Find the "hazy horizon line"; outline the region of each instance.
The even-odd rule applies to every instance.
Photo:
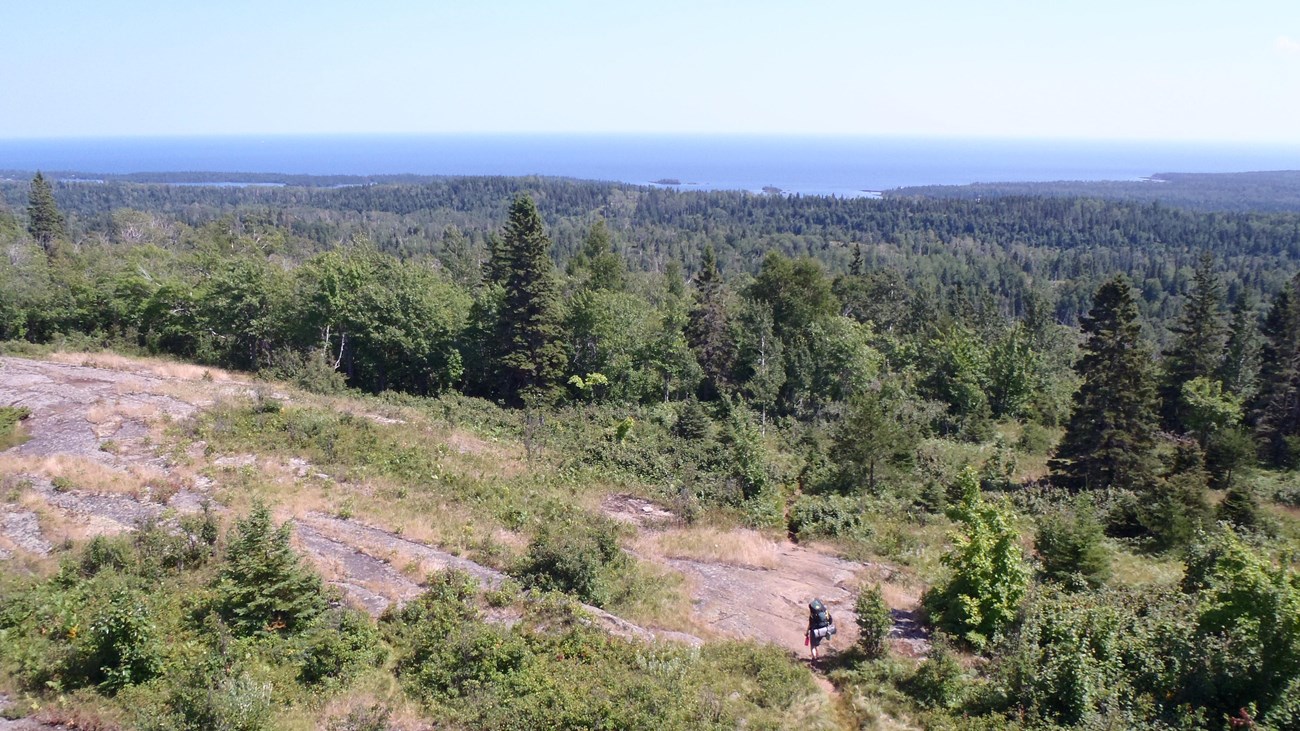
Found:
[[[1133,145],[1208,145],[1238,147],[1300,148],[1300,140],[1248,140],[1232,138],[1128,137],[1094,137],[1080,136],[948,134],[801,132],[567,131],[474,131],[382,132],[244,132],[222,133],[151,133],[108,135],[0,136],[0,143],[33,143],[160,140],[357,139],[476,138],[518,138],[700,139],[862,140],[896,140],[902,142],[948,142],[1106,144]]]

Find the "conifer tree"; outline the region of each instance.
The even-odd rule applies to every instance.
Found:
[[[1049,463],[1054,483],[1075,490],[1110,488],[1141,489],[1150,486],[1155,478],[1154,439],[1157,426],[1154,408],[1155,392],[1151,374],[1151,351],[1141,339],[1137,308],[1130,285],[1121,274],[1098,288],[1091,311],[1081,319],[1081,330],[1087,337],[1081,360],[1076,367],[1082,383],[1074,398],[1074,410],[1054,459]]]
[[[1258,378],[1260,366],[1260,337],[1255,313],[1243,291],[1234,303],[1232,311],[1227,342],[1217,375],[1227,391],[1248,402],[1253,398],[1258,388]]]
[[[1162,424],[1168,429],[1184,431],[1184,406],[1181,396],[1183,385],[1192,379],[1216,376],[1222,362],[1226,333],[1220,314],[1223,304],[1222,284],[1214,270],[1213,254],[1205,253],[1199,260],[1194,276],[1192,288],[1187,297],[1183,313],[1173,331],[1177,337],[1172,347],[1164,355],[1164,365],[1159,391]]]
[[[443,231],[439,260],[447,271],[452,280],[464,288],[471,290],[476,289],[480,281],[481,264],[475,260],[476,252],[472,243],[458,227],[450,226]]]
[[[830,454],[835,463],[839,465],[838,486],[842,491],[851,493],[864,490],[868,495],[879,495],[879,482],[896,477],[912,466],[921,436],[919,426],[899,412],[898,403],[902,394],[884,388],[865,390],[853,396],[847,405],[847,410],[834,435]]]
[[[855,611],[859,632],[858,646],[866,657],[873,659],[884,657],[888,648],[887,641],[893,626],[893,617],[878,583],[868,587],[862,587],[855,602]]]
[[[51,186],[41,173],[37,172],[31,182],[28,210],[28,232],[47,252],[51,251],[55,241],[66,235],[64,219],[55,202]]]
[[[238,521],[228,537],[225,563],[214,583],[215,608],[238,634],[245,635],[279,631],[295,632],[300,630],[326,609],[321,579],[304,565],[290,544],[290,522],[276,527],[265,504],[257,503],[249,516]]]
[[[1261,456],[1274,465],[1294,464],[1296,457],[1293,447],[1293,438],[1300,433],[1300,275],[1296,276],[1275,298],[1262,326],[1264,342],[1261,352],[1260,388],[1251,416],[1261,443]]]
[[[527,397],[546,395],[563,380],[566,358],[563,346],[559,294],[549,253],[551,243],[544,231],[541,217],[532,198],[522,194],[513,201],[500,241],[494,244],[490,269],[503,289],[502,302],[495,329],[495,347],[499,352],[500,395],[517,403]]]
[[[696,276],[696,301],[690,312],[685,332],[688,341],[704,373],[702,398],[710,399],[730,388],[737,355],[736,338],[732,328],[726,289],[721,277],[712,244],[704,249],[701,271]]]

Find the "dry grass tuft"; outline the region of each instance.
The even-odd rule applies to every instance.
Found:
[[[670,558],[687,559],[755,568],[772,569],[779,564],[778,544],[765,536],[753,530],[739,529],[725,531],[710,527],[667,530],[657,534],[643,535],[637,546],[638,553],[648,548],[648,553]]]
[[[780,723],[780,728],[798,728],[810,731],[832,731],[843,727],[837,722],[834,705],[836,694],[833,685],[819,676],[813,678],[819,687],[819,692],[810,693],[794,701],[785,711]]]
[[[179,489],[163,470],[147,465],[135,463],[119,469],[89,458],[73,455],[27,456],[6,453],[0,455],[0,473],[40,475],[68,488],[103,494],[125,494],[140,499],[158,499],[157,495],[164,494],[168,497]]]
[[[61,697],[55,704],[45,707],[36,714],[35,718],[50,727],[76,729],[80,731],[119,731],[127,727],[120,718],[120,711],[111,707],[106,700],[87,693],[80,693],[70,697]]]
[[[159,359],[131,357],[108,352],[92,353],[57,352],[50,354],[49,359],[54,362],[150,375],[169,380],[226,382],[238,379],[230,372],[222,369]]]
[[[319,716],[309,728],[359,728],[365,720],[386,717],[383,728],[393,731],[414,731],[427,729],[428,725],[417,706],[408,699],[396,684],[387,681],[392,677],[381,677],[377,675],[373,678],[366,678],[362,684],[379,686],[334,698],[323,705]],[[348,720],[354,721],[357,725],[348,725]]]
[[[160,405],[130,400],[115,399],[111,402],[101,400],[90,406],[87,410],[85,418],[90,423],[96,425],[120,423],[125,420],[150,421],[158,416],[161,410]]]
[[[922,727],[907,722],[905,718],[899,718],[891,714],[882,704],[881,699],[866,694],[858,689],[848,701],[849,706],[859,728],[871,731],[913,731]]]
[[[1180,559],[1136,555],[1126,550],[1115,550],[1112,554],[1112,581],[1117,584],[1136,587],[1149,586],[1173,586],[1182,581],[1185,567]]]

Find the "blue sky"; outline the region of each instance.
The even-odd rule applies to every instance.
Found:
[[[632,3],[556,0],[278,2],[274,0],[46,0],[6,3],[0,21],[5,60],[0,66],[0,138],[161,135],[490,132],[613,132],[873,135],[1211,140],[1300,144],[1300,3],[1295,0],[1171,0],[797,1],[660,0]]]

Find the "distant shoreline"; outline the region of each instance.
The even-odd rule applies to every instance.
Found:
[[[0,171],[77,171],[83,177],[109,180],[121,175],[141,183],[144,178],[187,171],[196,178],[164,181],[212,184],[303,183],[308,177],[333,179],[333,184],[408,182],[430,177],[489,176],[513,177],[540,176],[702,190],[731,190],[761,193],[770,186],[787,195],[869,196],[876,192],[921,186],[1079,181],[1138,181],[1160,171],[1219,173],[1300,168],[1300,147],[1159,143],[863,138],[588,135],[445,135],[441,136],[302,136],[298,137],[0,140]]]

